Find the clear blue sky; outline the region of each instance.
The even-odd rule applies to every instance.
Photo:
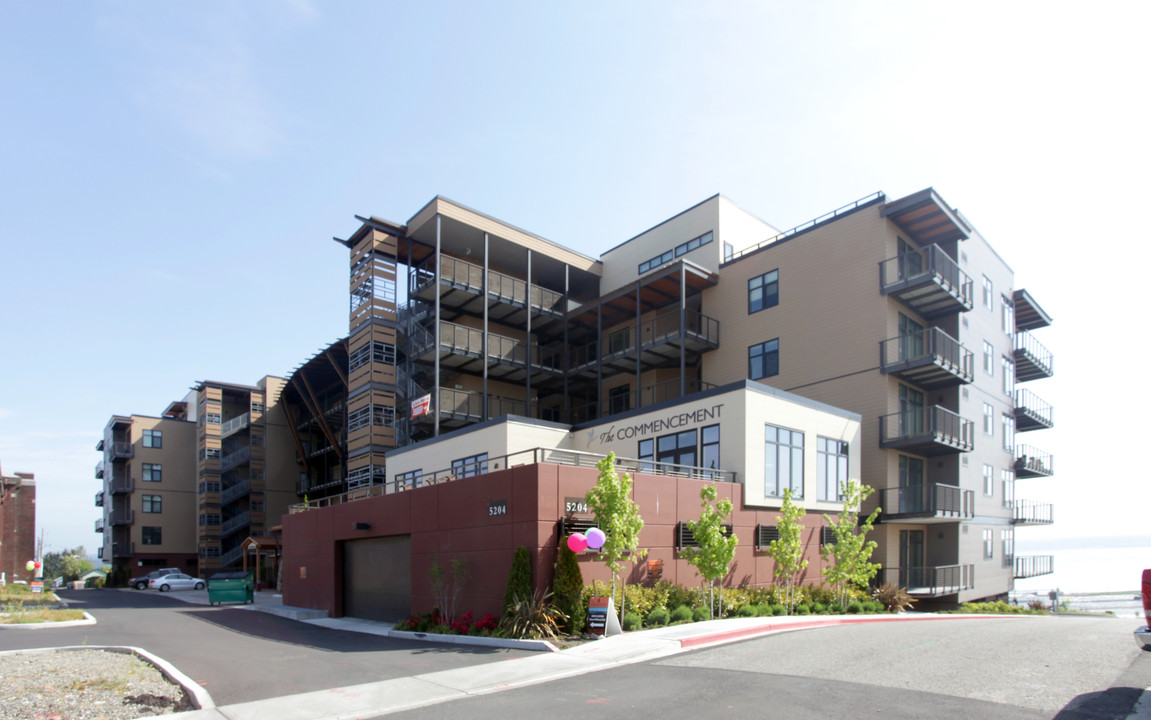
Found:
[[[0,2],[0,462],[6,472],[34,472],[48,549],[95,545],[95,444],[112,413],[156,414],[200,379],[253,383],[265,374],[283,375],[347,330],[347,252],[329,239],[356,229],[355,213],[403,221],[438,193],[593,256],[715,192],[723,193],[779,228],[791,227],[879,189],[894,197],[932,186],[976,224],[1057,323],[1040,338],[1056,355],[1057,378],[1031,385],[1055,407],[1057,429],[1025,438],[1057,455],[1055,479],[1019,481],[1018,498],[1056,502],[1056,526],[1019,531],[1018,545],[1078,535],[1146,533],[1147,473],[1128,449],[1142,445],[1147,395],[1136,322],[1150,253],[1140,217],[1149,197],[1148,84],[1151,3],[696,2],[562,3],[196,2]]]

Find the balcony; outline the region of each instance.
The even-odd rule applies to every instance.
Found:
[[[225,489],[224,489],[220,497],[221,504],[227,504],[249,493],[250,489],[250,481],[244,480]]]
[[[130,477],[118,477],[114,476],[109,483],[108,492],[113,495],[118,494],[131,493],[135,490],[134,478]]]
[[[244,549],[242,545],[224,552],[220,557],[220,567],[226,567],[239,563],[243,556]]]
[[[1049,378],[1053,376],[1053,355],[1027,331],[1016,332],[1014,354],[1016,369],[1016,381],[1023,382],[1038,379]]]
[[[1051,477],[1054,473],[1053,456],[1028,445],[1017,445],[1016,450],[1015,473],[1017,478]]]
[[[97,548],[97,558],[100,560],[104,560],[104,548],[101,544],[101,546]]]
[[[879,522],[904,522],[913,520],[917,523],[953,522],[970,519],[974,516],[974,491],[948,485],[936,484],[915,487],[892,488],[881,491],[880,506],[883,510]]]
[[[926,319],[933,319],[968,311],[973,307],[973,281],[960,269],[955,261],[936,245],[930,245],[925,249],[913,251],[879,262],[881,293],[891,296],[918,313]]]
[[[489,319],[502,324],[523,325],[529,303],[533,313],[561,319],[566,311],[563,293],[528,283],[523,279],[490,270],[487,274],[487,295],[496,305],[489,305]],[[453,308],[477,316],[483,313],[484,271],[482,266],[450,256],[440,254],[440,307]],[[434,303],[435,265],[435,254],[409,271],[409,296]]]
[[[572,408],[570,422],[574,425],[679,398],[686,395],[710,389],[716,385],[692,378],[685,378],[684,391],[681,395],[679,377],[669,380],[643,387],[640,392],[632,391],[617,395],[611,395],[600,402]]]
[[[95,494],[95,507],[104,507],[104,491],[100,491]]]
[[[891,374],[930,390],[971,383],[973,379],[973,353],[953,338],[938,328],[929,329],[888,339],[880,342],[881,356],[881,372]]]
[[[110,460],[114,462],[130,459],[134,457],[134,448],[131,442],[113,442],[107,448],[106,452]]]
[[[245,413],[223,423],[221,426],[220,435],[221,439],[226,438],[245,428],[249,427],[250,421],[250,413]]]
[[[1013,523],[1017,525],[1031,526],[1038,525],[1048,525],[1053,524],[1053,504],[1019,500],[1014,505]]]
[[[486,355],[489,377],[510,382],[519,382],[524,379],[530,356],[532,371],[545,372],[557,377],[563,374],[563,355],[560,347],[543,349],[536,344],[488,332],[486,352],[484,345],[484,334],[482,330],[446,322],[440,322],[440,359],[441,369],[447,368],[461,372],[478,374],[482,371]],[[429,355],[435,347],[435,338],[432,332],[420,325],[415,325],[409,329],[412,356],[431,362]]]
[[[1014,394],[1014,415],[1016,423],[1016,432],[1022,432],[1052,428],[1054,424],[1052,406],[1027,389],[1017,389]]]
[[[678,309],[641,322],[630,326],[608,334],[602,346],[594,341],[578,348],[568,356],[570,372],[582,372],[594,377],[599,363],[618,371],[634,372],[635,367],[637,334],[640,339],[639,346],[640,362],[646,367],[672,367],[678,365],[682,348],[687,355],[687,365],[696,365],[699,354],[718,348],[720,343],[720,321],[695,310],[684,310],[682,320]]]
[[[1036,555],[1034,556],[1015,556],[1014,561],[1014,579],[1023,579],[1054,573],[1054,555]]]
[[[103,533],[105,528],[105,523],[103,517],[95,521],[94,528],[95,533]]]
[[[109,515],[108,524],[112,526],[119,526],[132,525],[134,521],[134,510],[128,509],[116,509]]]
[[[104,479],[104,463],[105,462],[101,461],[96,464],[95,469],[95,479]]]
[[[933,598],[956,594],[974,587],[974,565],[970,564],[956,565],[915,567],[882,568],[878,576],[880,583],[890,582],[905,588],[908,595],[917,598]]]
[[[880,448],[899,449],[919,455],[931,456],[971,451],[973,447],[974,423],[939,405],[893,413],[880,418]]]
[[[112,556],[116,558],[134,557],[135,553],[135,542],[112,542]]]
[[[235,451],[223,456],[221,460],[220,472],[223,473],[235,468],[246,462],[248,462],[251,456],[251,446],[244,446]]]
[[[221,526],[222,537],[225,537],[241,529],[246,528],[249,524],[249,512],[245,511],[223,522]]]

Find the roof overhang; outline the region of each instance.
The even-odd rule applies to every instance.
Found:
[[[1029,330],[1046,327],[1052,323],[1052,319],[1032,297],[1026,289],[1014,290],[1013,299],[1015,314],[1015,324],[1017,330]]]
[[[887,204],[881,212],[907,234],[909,238],[921,246],[970,238],[971,230],[955,211],[930,187],[918,192]]]

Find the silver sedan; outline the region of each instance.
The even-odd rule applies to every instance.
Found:
[[[172,573],[162,577],[149,579],[149,588],[165,592],[172,590],[187,590],[191,589],[200,590],[206,588],[206,583],[203,579],[197,578],[181,573]]]

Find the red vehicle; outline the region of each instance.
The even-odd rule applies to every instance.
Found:
[[[1146,624],[1135,631],[1135,638],[1137,645],[1145,649],[1151,649],[1151,569],[1144,569],[1142,575],[1142,599],[1145,616]]]

